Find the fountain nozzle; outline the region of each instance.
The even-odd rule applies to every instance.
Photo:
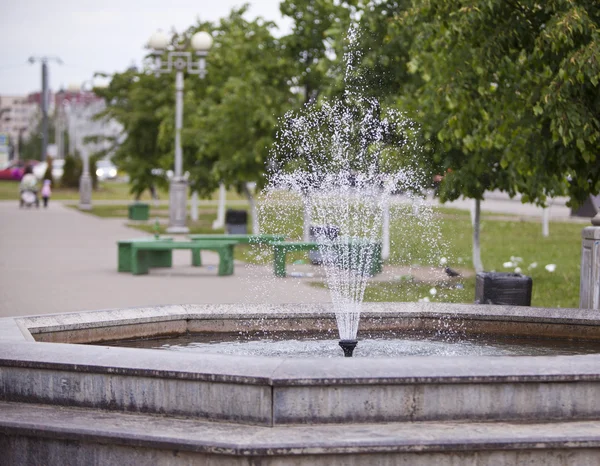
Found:
[[[345,357],[352,357],[353,353],[354,350],[358,342],[357,340],[340,340],[338,345],[342,348]]]

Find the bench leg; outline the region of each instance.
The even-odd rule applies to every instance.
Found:
[[[274,247],[274,270],[275,276],[280,277],[286,277],[286,251],[280,248]]]
[[[131,272],[131,243],[118,243],[118,272]]]
[[[138,250],[133,246],[131,249],[131,256],[132,274],[137,275],[144,274],[148,274],[149,266],[149,256],[148,251]]]
[[[172,267],[172,251],[168,250],[163,251],[146,251],[149,256],[149,267],[168,267],[168,268]]]
[[[192,249],[191,254],[192,252],[192,265],[197,267],[202,266],[201,255],[201,251],[198,249]]]
[[[234,262],[233,253],[234,249],[233,246],[226,246],[218,249],[219,259],[219,264],[218,275],[221,276],[233,275],[234,271]]]

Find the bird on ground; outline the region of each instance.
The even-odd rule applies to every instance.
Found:
[[[461,276],[461,274],[453,269],[449,267],[445,267],[445,271],[448,276],[453,277]]]

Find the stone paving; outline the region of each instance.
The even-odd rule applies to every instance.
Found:
[[[48,209],[18,209],[17,202],[3,201],[0,206],[0,317],[57,313],[76,311],[164,304],[205,303],[296,303],[329,302],[329,295],[326,290],[309,286],[306,280],[289,278],[275,279],[272,267],[248,267],[241,263],[236,263],[234,276],[218,277],[216,267],[218,256],[208,251],[202,251],[203,267],[192,267],[190,251],[174,251],[172,269],[152,269],[149,275],[134,276],[130,274],[117,272],[117,241],[144,236],[144,232],[126,227],[121,220],[100,218],[65,206],[58,202],[51,202]]]

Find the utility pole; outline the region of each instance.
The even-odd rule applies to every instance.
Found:
[[[46,154],[48,142],[48,105],[49,101],[48,90],[48,61],[54,61],[59,64],[63,63],[60,58],[53,56],[47,56],[37,57],[31,56],[28,61],[31,65],[37,61],[42,64],[42,85],[41,100],[42,122],[42,138],[41,159],[43,162],[46,158]]]

